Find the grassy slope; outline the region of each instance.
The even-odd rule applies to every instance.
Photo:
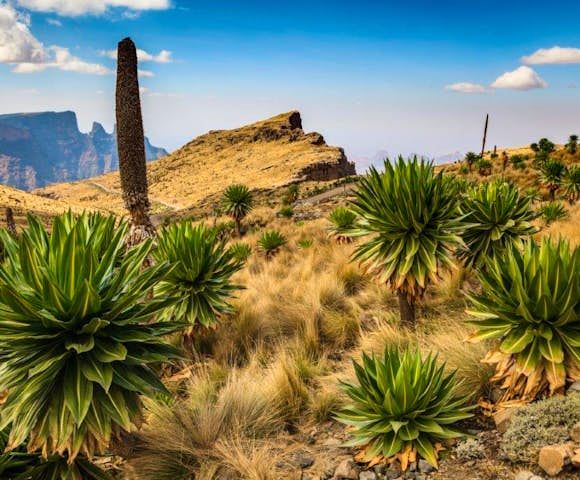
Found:
[[[339,149],[318,142],[319,134],[306,134],[300,129],[290,129],[290,116],[296,112],[291,112],[233,130],[212,131],[195,139],[170,155],[148,164],[148,172],[151,198],[162,207],[164,202],[166,209],[159,208],[155,211],[177,210],[197,204],[210,202],[232,183],[243,183],[254,189],[271,189],[285,185],[292,181],[303,167],[324,161],[337,161],[342,154]],[[43,188],[41,192],[50,193],[79,205],[95,205],[121,214],[122,206],[119,194],[111,193],[120,191],[120,182],[118,172],[78,182],[59,184]]]
[[[26,214],[29,213],[36,215],[45,221],[56,215],[71,209],[76,212],[81,213],[82,207],[74,206],[67,202],[39,196],[6,186],[0,184],[0,227],[5,227],[5,214],[3,210],[6,207],[10,207],[14,210],[15,220],[18,225],[22,225],[25,221]]]

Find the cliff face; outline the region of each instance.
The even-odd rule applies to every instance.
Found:
[[[117,170],[118,165],[115,132],[108,134],[100,124],[95,122],[91,131],[86,134],[79,131],[76,115],[72,110],[65,112],[52,112],[0,115],[0,183],[28,190],[57,182],[72,181]],[[146,139],[146,152],[148,160],[156,159],[168,154],[164,149],[151,146]]]

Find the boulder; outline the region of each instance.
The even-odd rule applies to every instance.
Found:
[[[551,445],[549,446],[545,446],[540,449],[538,464],[548,475],[553,476],[558,475],[563,470],[564,466],[570,463],[570,448],[566,445]]]

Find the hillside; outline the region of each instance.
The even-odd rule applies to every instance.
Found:
[[[27,213],[33,214],[46,221],[53,217],[70,209],[75,212],[80,213],[82,209],[67,202],[38,196],[10,187],[4,185],[0,185],[0,227],[5,227],[5,207],[12,207],[17,225],[23,225]]]
[[[193,140],[168,156],[148,164],[148,174],[151,197],[161,209],[178,210],[187,208],[193,205],[208,205],[215,201],[225,188],[234,183],[243,183],[255,190],[271,190],[298,181],[325,181],[355,174],[354,164],[348,162],[342,148],[327,146],[321,133],[304,133],[300,113],[293,111],[236,129],[212,131]],[[36,193],[72,202],[79,205],[96,206],[119,213],[123,210],[118,172],[76,182],[52,185],[36,191]]]
[[[23,113],[0,115],[0,183],[28,190],[52,183],[76,180],[117,170],[118,161],[115,131],[107,133],[101,124],[94,122],[90,133],[83,133],[79,130],[76,115],[73,111],[55,112]],[[168,154],[164,149],[152,146],[146,137],[145,144],[147,160],[156,159]]]

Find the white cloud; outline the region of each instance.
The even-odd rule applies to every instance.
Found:
[[[47,18],[46,21],[49,25],[55,26],[58,27],[62,27],[62,23],[60,20],[51,18]]]
[[[552,64],[569,64],[580,63],[580,48],[563,47],[556,46],[546,49],[539,49],[530,55],[521,58],[521,62],[529,65]]]
[[[146,51],[141,49],[137,49],[137,57],[140,62],[170,63],[172,62],[171,55],[173,53],[167,50],[162,50],[156,55],[150,53]],[[117,50],[103,50],[99,52],[101,56],[105,56],[112,59],[117,60]]]
[[[54,68],[62,70],[97,75],[106,75],[112,73],[109,69],[102,65],[85,61],[71,54],[68,48],[57,46],[46,47],[30,32],[30,17],[17,12],[10,4],[0,3],[0,63],[12,65],[14,73],[35,73],[43,71],[49,68]]]
[[[139,90],[142,95],[150,92],[150,90],[146,87],[140,87]]]
[[[97,15],[105,13],[108,8],[112,8],[119,7],[137,11],[150,10],[164,10],[170,8],[171,4],[171,0],[15,0],[18,5],[27,9],[40,12],[46,12],[55,13],[64,16],[76,16],[88,14]]]
[[[513,71],[502,73],[491,85],[493,88],[500,88],[522,90],[528,90],[532,89],[545,88],[548,86],[547,82],[540,77],[533,69],[527,66],[521,66]]]
[[[56,46],[51,46],[49,49],[51,56],[49,60],[42,63],[27,63],[25,62],[16,64],[12,71],[15,73],[35,73],[43,71],[49,68],[56,68],[61,70],[87,74],[100,75],[107,75],[113,72],[102,65],[93,63],[86,62],[71,54],[68,48]]]
[[[446,86],[445,89],[451,91],[459,93],[472,94],[481,94],[490,93],[493,91],[487,87],[483,85],[474,83],[466,82],[460,82],[452,84]]]
[[[140,69],[138,70],[138,74],[140,77],[147,78],[154,77],[154,73],[150,71],[146,70],[142,70]]]
[[[43,44],[35,38],[29,30],[30,20],[28,16],[20,14],[10,4],[0,4],[0,63],[18,63],[22,62],[35,63],[46,61],[46,53]]]

